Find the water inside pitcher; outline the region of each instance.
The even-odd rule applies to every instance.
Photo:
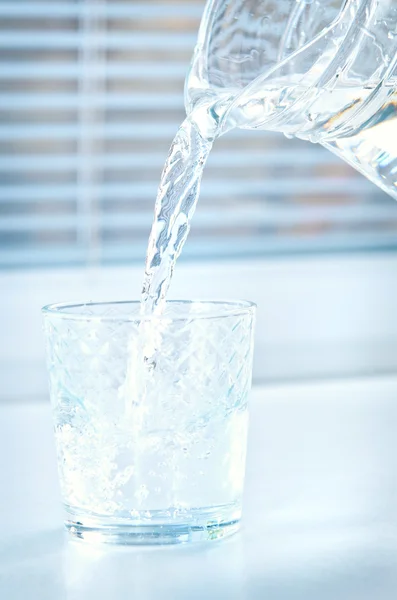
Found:
[[[235,127],[278,131],[323,145],[337,154],[389,194],[397,198],[397,96],[396,92],[397,58],[397,3],[393,0],[208,0],[204,13],[192,65],[186,81],[185,94],[186,110],[207,138],[213,128],[214,138]]]

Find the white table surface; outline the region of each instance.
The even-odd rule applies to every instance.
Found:
[[[0,410],[0,600],[88,600],[92,599],[185,600],[261,599],[278,600],[396,600],[397,594],[397,377],[255,389],[252,395],[251,418],[243,531],[228,540],[198,545],[155,548],[114,548],[67,541],[63,530],[49,405],[45,403],[2,404]]]

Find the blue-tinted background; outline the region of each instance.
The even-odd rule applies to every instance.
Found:
[[[136,262],[143,264],[158,181],[169,145],[184,115],[183,82],[189,64],[204,3],[200,0],[113,1],[99,0],[28,1],[0,2],[0,267],[4,269],[45,266],[99,265]],[[200,203],[182,259],[209,259],[332,251],[393,248],[396,243],[397,212],[393,201],[342,162],[322,148],[275,134],[235,131],[218,141],[206,169]]]

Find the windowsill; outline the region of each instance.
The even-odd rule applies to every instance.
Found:
[[[345,377],[397,371],[397,314],[395,308],[397,293],[397,253],[298,257],[297,258],[213,263],[194,263],[178,265],[171,292],[174,298],[247,298],[258,304],[254,376],[255,382]],[[142,273],[140,266],[95,270],[7,272],[0,274],[0,329],[4,338],[0,350],[0,399],[47,397],[47,389],[40,309],[44,304],[56,301],[124,299],[138,295]]]

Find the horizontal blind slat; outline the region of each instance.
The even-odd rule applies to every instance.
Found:
[[[303,207],[280,206],[266,204],[256,208],[236,208],[232,211],[208,210],[199,210],[195,216],[194,228],[198,229],[203,226],[207,231],[215,230],[220,232],[230,227],[272,227],[308,225],[316,223],[349,224],[393,221],[397,224],[397,215],[393,207],[361,206],[345,207],[344,211],[339,211],[337,207]],[[4,217],[0,221],[0,232],[13,231],[23,231],[33,232],[51,230],[65,231],[79,227],[90,227],[90,218],[84,215],[72,214],[63,215],[43,215]],[[101,229],[110,230],[145,228],[149,228],[152,218],[152,211],[145,212],[110,214],[97,213],[95,217],[97,224]]]
[[[88,124],[84,123],[75,122],[73,123],[39,124],[32,123],[24,124],[0,124],[0,140],[15,140],[53,138],[64,139],[76,139],[83,134],[82,129],[84,126],[84,135],[94,138],[104,138],[113,137],[135,139],[162,139],[166,138],[171,140],[177,130],[179,123],[173,122],[162,122],[157,124],[154,130],[149,123],[138,123],[131,125],[127,125],[123,123]]]
[[[102,32],[90,32],[91,44],[97,49],[136,49],[143,51],[151,49],[162,50],[168,48],[188,50],[192,51],[196,41],[196,34],[175,32],[165,33],[152,32],[146,33],[135,31],[125,34],[113,32],[106,35]],[[84,33],[59,31],[55,33],[43,30],[31,32],[28,35],[19,31],[11,31],[1,32],[0,39],[0,48],[19,49],[79,49],[85,42]]]
[[[117,78],[128,79],[139,78],[144,80],[149,79],[164,79],[173,78],[184,79],[187,70],[187,66],[185,62],[158,62],[138,63],[130,64],[114,63],[109,65],[102,63],[98,59],[98,64],[92,66],[88,75],[84,63],[77,63],[33,64],[27,63],[23,64],[5,63],[0,64],[0,79],[35,79],[76,79],[83,76],[93,79],[100,79]]]
[[[78,139],[83,133],[84,127],[84,135],[93,138],[108,138],[152,140],[157,139],[167,139],[171,142],[177,131],[180,123],[169,119],[162,122],[141,122],[131,124],[119,123],[98,123],[84,122],[45,124],[28,123],[23,125],[18,123],[12,124],[0,124],[0,140],[16,140],[52,138],[65,139]],[[244,130],[235,130],[228,132],[228,140],[239,138],[243,139],[248,137]],[[279,134],[268,134],[268,139],[279,138]]]
[[[0,97],[0,110],[6,110],[9,112],[22,111],[47,110],[51,109],[66,110],[73,109],[77,110],[81,106],[82,102],[89,102],[92,109],[105,109],[112,110],[119,109],[142,110],[159,110],[159,99],[158,94],[153,93],[119,94],[113,93],[105,94],[91,93],[84,96],[79,92],[63,94],[55,93],[27,92],[23,94],[11,93],[3,93]],[[163,93],[161,100],[161,110],[170,109],[183,109],[183,98],[181,94],[173,93]]]
[[[253,257],[279,254],[314,253],[312,252],[336,251],[340,252],[342,248],[346,251],[369,250],[389,250],[395,248],[395,234],[386,232],[373,234],[366,232],[352,234],[329,232],[322,233],[305,238],[298,235],[282,236],[241,237],[236,244],[235,237],[223,239],[206,238],[202,241],[190,239],[186,245],[180,260],[194,259],[200,256],[205,259],[211,259],[215,256],[229,258]],[[77,245],[70,245],[58,248],[31,248],[27,251],[19,250],[0,252],[0,268],[9,268],[45,266],[74,265],[83,265],[87,262],[85,248]],[[127,244],[110,243],[100,249],[100,259],[105,264],[110,264],[123,262],[129,264],[133,261],[138,261],[140,265],[144,259],[145,251],[145,240],[139,243],[132,241]]]
[[[200,20],[203,9],[203,2],[182,2],[175,4],[168,2],[151,3],[137,2],[132,3],[106,2],[90,2],[86,0],[75,3],[50,2],[46,3],[29,0],[25,2],[16,0],[12,2],[2,1],[0,5],[0,17],[10,17],[23,19],[54,18],[76,18],[89,9],[90,3],[97,12],[95,18],[122,18],[145,19],[177,17],[192,17]]]
[[[359,194],[373,194],[373,190],[367,181],[360,178],[317,178],[313,177],[309,179],[292,177],[287,179],[249,180],[245,181],[240,179],[216,180],[206,181],[207,185],[202,191],[203,197],[213,198],[221,195],[226,198],[242,197],[250,195],[258,195],[264,198],[268,195],[277,196],[317,193],[321,186],[327,186],[335,194],[339,193],[344,194],[354,193]],[[1,200],[30,202],[51,199],[56,202],[86,194],[98,199],[107,199],[111,198],[128,199],[132,202],[136,199],[151,199],[154,203],[158,182],[154,182],[140,182],[116,183],[105,182],[98,185],[91,185],[87,186],[76,184],[41,185],[5,186],[1,191]]]
[[[264,146],[263,152],[249,152],[240,153],[229,151],[219,152],[210,157],[208,166],[221,168],[232,167],[267,167],[288,166],[292,164],[305,166],[309,163],[313,165],[320,165],[339,164],[337,157],[333,155],[328,155],[324,152],[317,152],[316,148],[309,147],[305,150],[298,153],[281,149],[277,149],[267,153]],[[36,155],[23,155],[19,154],[15,156],[0,156],[0,171],[13,172],[45,171],[49,172],[53,171],[78,169],[81,163],[81,156],[76,154],[56,156],[46,155],[40,157]],[[160,153],[118,154],[114,153],[103,155],[98,151],[90,160],[91,168],[103,170],[114,168],[124,169],[129,168],[150,168],[155,170],[163,166],[164,160],[164,154]]]

